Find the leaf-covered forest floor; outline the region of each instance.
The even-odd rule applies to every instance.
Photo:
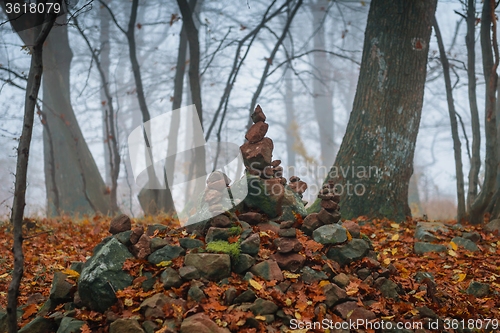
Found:
[[[361,230],[371,241],[382,269],[392,264],[397,270],[389,277],[405,291],[398,300],[384,298],[375,287],[367,285],[354,274],[359,268],[373,265],[373,261],[363,260],[344,267],[333,265],[333,271],[346,273],[350,278],[350,283],[346,288],[347,294],[357,299],[359,305],[367,306],[380,319],[398,321],[411,321],[420,319],[418,307],[428,306],[441,318],[476,319],[500,319],[500,242],[498,237],[484,232],[481,226],[462,226],[461,231],[452,230],[447,234],[438,234],[439,242],[449,248],[448,252],[417,255],[413,252],[415,220],[400,224],[385,220],[366,221],[358,218]],[[19,304],[23,310],[21,326],[32,320],[49,295],[54,272],[68,270],[72,261],[84,261],[91,256],[93,247],[108,235],[110,217],[98,217],[75,220],[66,217],[57,219],[41,219],[25,223],[24,230],[25,269],[20,291]],[[252,288],[260,298],[272,294],[275,283],[254,278],[250,284],[234,273],[228,285],[219,286],[211,281],[203,291],[208,297],[207,302],[188,304],[188,312],[205,312],[215,321],[232,329],[245,319],[245,314],[237,311],[230,312],[220,297],[230,285],[240,290]],[[163,287],[159,285],[149,292],[145,292],[139,287],[143,280],[140,276],[143,271],[159,272],[162,268],[145,262],[129,262],[127,269],[136,279],[133,285],[117,293],[119,306],[113,308],[118,315],[125,318],[134,317],[140,318],[139,306],[143,300],[157,292],[163,292]],[[320,290],[322,282],[286,292],[282,304],[284,312],[302,320],[316,320],[322,316],[314,313],[315,305],[325,299]],[[7,308],[7,291],[13,266],[11,229],[8,222],[0,223],[0,308]],[[477,232],[483,237],[477,244],[480,251],[472,253],[449,242],[455,236],[459,236],[462,231]],[[312,268],[321,269],[324,263],[314,252],[323,246],[299,234],[299,240],[310,247],[304,251]],[[92,328],[103,327],[107,316],[100,313],[77,309],[76,318],[86,320]],[[472,280],[490,284],[490,296],[479,298],[469,295],[465,291]],[[269,231],[266,235],[261,234],[262,244],[259,256],[264,258],[273,252],[272,239],[278,236]],[[167,217],[134,219],[133,225],[164,224],[176,228]],[[414,278],[416,273],[421,271],[434,273],[435,279],[435,289],[425,281],[418,283]],[[291,273],[285,277],[292,282],[297,282],[297,275]],[[172,289],[182,298],[187,288]],[[174,237],[189,237],[180,228]],[[182,257],[173,261],[173,267],[182,265]],[[67,279],[76,285],[77,275]],[[171,315],[186,316],[190,313],[175,314]],[[61,305],[57,310],[64,311]]]

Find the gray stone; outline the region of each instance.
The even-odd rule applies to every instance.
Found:
[[[81,273],[82,270],[84,265],[84,262],[74,261],[72,263],[71,261],[70,269],[75,271],[79,273]]]
[[[210,227],[207,232],[205,240],[207,244],[213,241],[221,240],[226,241],[233,235],[232,233],[232,229],[226,228],[222,228]]]
[[[254,302],[256,299],[256,295],[254,291],[250,289],[244,291],[234,299],[233,303],[235,304],[248,303]]]
[[[257,255],[259,251],[260,247],[260,235],[255,233],[251,235],[241,243],[240,248],[242,253],[248,254],[251,255]]]
[[[231,265],[230,256],[227,254],[196,253],[190,253],[185,256],[184,264],[187,266],[193,266],[199,270],[201,276],[214,281],[218,281],[231,275]]]
[[[110,326],[109,333],[144,333],[144,331],[137,320],[135,319],[124,319],[120,318],[113,322]]]
[[[55,332],[56,330],[56,326],[54,321],[40,316],[36,316],[32,321],[27,324],[21,329],[17,332],[20,333],[42,333]]]
[[[460,237],[454,237],[451,241],[455,243],[457,246],[462,247],[469,251],[474,252],[479,251],[479,249],[478,247],[472,240]]]
[[[255,314],[253,315],[261,315],[274,314],[279,309],[277,305],[273,302],[269,300],[261,299],[263,298],[257,298],[249,309]]]
[[[201,241],[202,240],[192,238],[180,238],[179,241],[180,245],[184,248],[187,249],[191,249],[201,247],[205,244]]]
[[[380,287],[378,287],[384,297],[393,299],[397,299],[399,298],[399,294],[398,292],[399,288],[397,284],[392,281],[392,280],[384,278],[378,278],[380,279],[384,279],[382,283],[378,284],[377,284],[377,280],[375,283]]]
[[[150,272],[145,272],[144,275],[146,278],[146,280],[142,282],[141,286],[144,291],[150,291],[152,288],[153,290],[154,285],[156,282],[157,278],[153,276],[154,275]]]
[[[131,230],[126,230],[128,231],[121,232],[117,234],[116,234],[113,236],[123,244],[128,247],[128,246],[132,245],[130,239],[132,232]]]
[[[201,312],[186,318],[183,321],[180,328],[180,333],[230,333],[230,331],[226,328],[219,327],[216,323],[211,320],[205,313]]]
[[[182,247],[174,245],[167,245],[149,255],[148,257],[148,261],[153,264],[157,264],[163,261],[170,261],[180,256],[185,254],[185,250]]]
[[[98,251],[102,249],[102,247],[106,244],[112,239],[113,239],[113,236],[110,236],[106,237],[99,243],[94,247],[92,251],[93,255],[95,255]]]
[[[115,292],[126,287],[131,285],[133,279],[129,274],[122,270],[122,266],[126,259],[133,259],[132,255],[123,244],[113,238],[88,260],[84,266],[78,282],[78,290],[82,303],[89,308],[96,311],[103,312],[116,302]]]
[[[436,313],[431,309],[426,306],[421,306],[423,307],[418,307],[416,308],[419,312],[420,317],[423,318],[428,318],[437,319],[438,317]]]
[[[80,329],[85,323],[86,322],[70,317],[63,317],[59,326],[57,333],[80,333]]]
[[[466,291],[467,293],[476,297],[481,298],[485,297],[489,294],[490,290],[490,286],[487,284],[474,281],[471,281]]]
[[[463,238],[468,239],[474,242],[475,243],[479,242],[481,239],[481,235],[477,232],[464,232],[462,235]]]
[[[338,262],[342,266],[346,265],[352,262],[364,258],[368,252],[369,248],[368,243],[362,239],[353,239],[345,245],[336,246],[331,248],[327,253],[327,257]]]
[[[147,320],[143,322],[142,327],[146,333],[153,333],[158,330],[158,325],[154,322],[150,320]]]
[[[268,281],[276,280],[279,281],[283,281],[283,276],[282,272],[280,268],[275,260],[267,260],[259,263],[255,265],[251,268],[251,272],[256,275]]]
[[[188,298],[189,298],[197,302],[201,302],[202,300],[206,298],[206,296],[202,290],[197,286],[192,286],[188,291]]]
[[[500,219],[494,219],[484,226],[484,230],[490,233],[496,233],[500,235]]]
[[[447,247],[443,245],[439,244],[435,244],[423,242],[416,242],[414,245],[414,250],[415,254],[421,255],[430,252],[438,253],[439,252],[445,252],[447,251]]]
[[[179,269],[179,275],[182,279],[187,280],[199,279],[200,277],[199,271],[194,267],[192,266],[184,266]]]
[[[320,227],[313,231],[313,239],[317,242],[321,244],[333,244],[333,245],[342,243],[347,240],[347,236],[346,229],[339,225],[335,224],[329,224]]]
[[[147,226],[146,233],[149,236],[153,236],[156,232],[160,233],[158,232],[166,231],[167,230],[167,226],[160,224],[153,224]]]
[[[350,281],[349,277],[344,273],[339,273],[334,277],[332,281],[339,286],[343,288],[349,285]]]
[[[247,186],[248,193],[243,202],[245,206],[259,211],[265,214],[270,218],[274,218],[280,216],[282,213],[282,204],[284,193],[278,194],[275,195],[266,191],[266,186],[264,182],[260,177],[248,174],[243,179],[235,182],[235,186]]]
[[[255,263],[255,259],[253,256],[246,254],[241,254],[232,264],[232,270],[237,273],[240,274],[244,273],[246,271],[252,267]]]
[[[278,232],[279,237],[290,238],[296,238],[297,233],[297,229],[293,228],[288,228],[286,229],[280,229]]]
[[[325,303],[328,307],[331,307],[338,303],[339,303],[345,300],[348,296],[345,290],[336,285],[331,283],[326,285],[322,288],[324,294],[326,298]]]
[[[325,273],[321,271],[317,271],[313,269],[308,266],[304,266],[302,270],[302,274],[301,276],[303,281],[308,284],[312,284],[319,281],[328,279],[328,277]]]
[[[162,273],[160,277],[160,281],[162,282],[165,289],[168,289],[173,287],[175,288],[179,288],[182,284],[183,282],[180,277],[178,273],[175,269],[168,267]]]
[[[73,286],[72,284],[66,281],[67,275],[61,272],[56,272],[54,275],[49,297],[54,301],[59,303],[67,301],[71,299],[71,295],[70,293]]]
[[[164,247],[170,243],[165,239],[155,237],[151,239],[150,243],[150,247],[151,253],[152,253]]]
[[[414,277],[414,280],[419,283],[421,282],[426,278],[428,278],[433,281],[435,280],[433,274],[428,272],[426,272],[420,271],[416,273]]]
[[[443,223],[439,222],[418,222],[415,231],[415,238],[420,241],[429,242],[437,241],[439,237],[436,237],[436,234],[449,232],[449,230]]]
[[[165,318],[165,314],[163,308],[165,305],[170,304],[171,298],[170,298],[162,293],[158,293],[146,299],[141,303],[140,308],[146,318]]]
[[[224,301],[225,305],[229,305],[228,306],[233,304],[237,294],[237,290],[233,287],[231,287],[225,291],[224,294]]]

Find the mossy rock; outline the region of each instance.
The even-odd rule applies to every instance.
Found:
[[[240,249],[240,242],[230,243],[226,241],[214,241],[207,244],[206,249],[208,252],[221,253],[228,254],[233,258],[239,258],[241,250]]]

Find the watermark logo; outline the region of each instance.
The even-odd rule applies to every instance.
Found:
[[[222,211],[230,210],[235,204],[244,200],[248,193],[242,156],[238,145],[230,142],[206,142],[201,124],[194,104],[161,115],[154,118],[133,130],[128,137],[128,148],[135,182],[140,188],[152,190],[161,190],[170,189],[179,221],[183,225],[193,224],[218,215]],[[220,208],[218,212],[211,212],[205,199],[207,177],[214,172],[223,172],[230,181],[231,188],[226,187],[220,191]]]

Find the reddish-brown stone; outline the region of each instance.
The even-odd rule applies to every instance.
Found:
[[[299,252],[301,251],[303,247],[299,240],[295,238],[278,238],[273,241],[273,244],[277,247],[277,252],[283,254],[291,252]]]
[[[252,143],[248,142],[244,143],[241,147],[242,156],[246,166],[248,166],[253,169],[262,170],[266,166],[270,165],[272,158],[272,152],[274,147],[273,142],[270,138],[265,137],[260,141],[256,143]]]
[[[138,242],[131,247],[134,256],[139,259],[144,259],[151,254],[151,247],[150,249],[151,239],[145,234],[144,234],[139,238]]]
[[[319,220],[318,215],[317,213],[312,213],[308,215],[307,215],[305,219],[303,220],[302,229],[306,234],[311,235],[314,230],[323,225],[323,223]]]
[[[253,122],[255,123],[260,122],[264,122],[266,119],[266,117],[261,108],[258,104],[251,116]]]
[[[281,164],[281,160],[274,160],[271,162],[271,166],[273,167],[277,167]]]
[[[296,272],[300,270],[303,266],[305,262],[305,257],[299,254],[295,253],[290,253],[286,254],[276,253],[271,256],[272,259],[276,260],[276,261],[281,269],[286,270],[293,272]]]
[[[130,237],[130,241],[132,244],[136,244],[140,238],[144,233],[144,231],[142,227],[137,227],[133,229]]]
[[[335,201],[331,200],[321,200],[321,202],[320,203],[323,208],[329,211],[333,211],[337,210],[339,206],[338,205]]]
[[[267,123],[263,122],[257,122],[251,126],[247,132],[245,137],[248,141],[252,143],[256,143],[260,141],[264,138],[267,133],[269,125]]]
[[[262,216],[262,214],[255,212],[248,212],[246,213],[240,214],[238,217],[239,220],[249,223],[251,225],[255,225],[261,222]]]
[[[225,215],[218,215],[212,219],[212,226],[220,228],[225,228],[229,227],[232,223],[229,217]]]
[[[130,218],[126,215],[125,214],[121,214],[121,215],[115,217],[111,220],[110,225],[109,232],[114,235],[115,234],[122,232],[127,231],[131,229],[131,222]]]
[[[303,194],[307,189],[307,185],[305,182],[298,180],[300,181],[294,181],[290,180],[291,182],[289,185],[290,189],[299,194]]]
[[[342,223],[342,224],[344,227],[345,228],[348,230],[352,237],[357,238],[361,237],[360,236],[360,228],[358,224],[353,221],[349,220],[347,220]]]
[[[337,223],[340,219],[340,213],[336,212],[331,213],[322,208],[318,214],[318,219],[325,224],[332,224]]]

